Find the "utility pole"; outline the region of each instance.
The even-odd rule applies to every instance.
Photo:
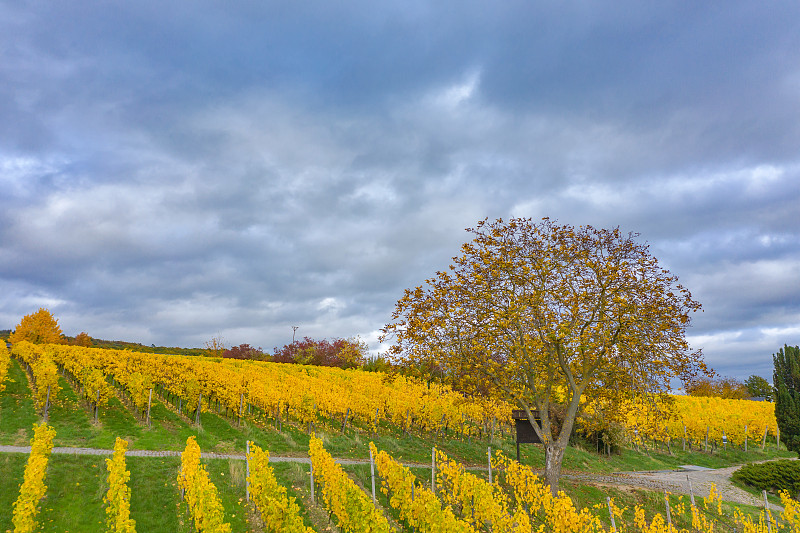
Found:
[[[293,332],[293,339],[292,344],[296,343],[295,342],[295,336],[296,330],[300,327],[298,326],[292,326]]]

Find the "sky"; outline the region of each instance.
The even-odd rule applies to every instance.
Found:
[[[0,1],[0,329],[12,329],[24,315],[46,306],[68,336],[84,331],[97,338],[196,348],[218,335],[229,345],[247,343],[270,352],[297,337],[327,338],[360,336],[378,354],[378,336],[403,292],[448,266],[480,219],[525,217],[634,232],[703,306],[688,331],[689,341],[721,375],[743,379],[755,373],[771,380],[773,354],[785,344],[800,345],[800,6],[796,1],[757,2],[525,1],[204,1]]]

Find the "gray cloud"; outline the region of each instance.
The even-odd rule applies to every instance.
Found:
[[[41,304],[52,308],[66,331],[149,343],[198,346],[213,335],[268,348],[288,342],[294,324],[300,334],[323,337],[361,335],[376,349],[376,333],[403,292],[446,266],[468,236],[463,230],[485,217],[531,216],[639,232],[662,263],[676,273],[705,307],[693,322],[692,341],[724,375],[770,374],[771,356],[784,342],[798,344],[800,264],[796,206],[800,198],[800,71],[798,64],[797,6],[787,1],[764,8],[745,2],[714,6],[566,3],[550,6],[520,2],[488,7],[481,3],[332,4],[321,2],[295,6],[256,1],[222,9],[215,3],[41,4],[0,2],[0,181],[6,198],[0,216],[0,320],[10,327]]]

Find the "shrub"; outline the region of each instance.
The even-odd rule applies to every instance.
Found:
[[[265,360],[266,357],[261,348],[256,349],[247,344],[242,344],[223,351],[222,356],[224,358],[240,359],[259,360]]]
[[[800,461],[790,460],[780,460],[757,464],[745,465],[732,475],[732,480],[752,486],[761,490],[767,490],[775,492],[785,490],[796,494],[800,489]]]

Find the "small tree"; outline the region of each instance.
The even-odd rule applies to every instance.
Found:
[[[773,395],[773,389],[767,379],[757,375],[751,375],[745,380],[744,384],[747,389],[750,396],[753,397],[762,397],[769,401],[772,401]]]
[[[217,335],[209,341],[205,342],[205,349],[209,351],[209,356],[216,357],[221,357],[226,348],[224,341],[221,336]]]
[[[672,378],[690,379],[707,370],[699,352],[690,351],[684,332],[690,323],[689,313],[701,308],[686,289],[649,254],[647,246],[635,242],[636,234],[623,235],[620,231],[560,225],[546,218],[537,224],[526,218],[482,223],[469,231],[475,238],[462,246],[462,253],[445,272],[439,272],[422,287],[405,291],[383,333],[382,341],[391,336],[397,341],[389,351],[396,362],[427,369],[463,391],[506,399],[525,411],[532,422],[534,409],[541,414],[541,423],[531,423],[545,447],[545,480],[556,494],[563,456],[577,416],[591,406],[618,405],[636,395],[644,396],[669,390]]]
[[[337,350],[338,357],[342,362],[342,368],[356,368],[362,366],[366,362],[369,349],[367,344],[358,336],[345,339],[336,339],[334,345]]]
[[[778,353],[773,355],[774,369],[774,384],[776,393],[775,412],[777,423],[781,433],[782,440],[789,450],[800,453],[800,346],[793,347],[786,345]]]
[[[75,346],[90,347],[92,346],[92,338],[85,332],[81,332],[72,340],[71,344]]]
[[[46,308],[41,308],[34,313],[24,316],[14,331],[9,338],[9,342],[14,343],[25,340],[37,344],[63,344],[62,332],[57,321]]]

